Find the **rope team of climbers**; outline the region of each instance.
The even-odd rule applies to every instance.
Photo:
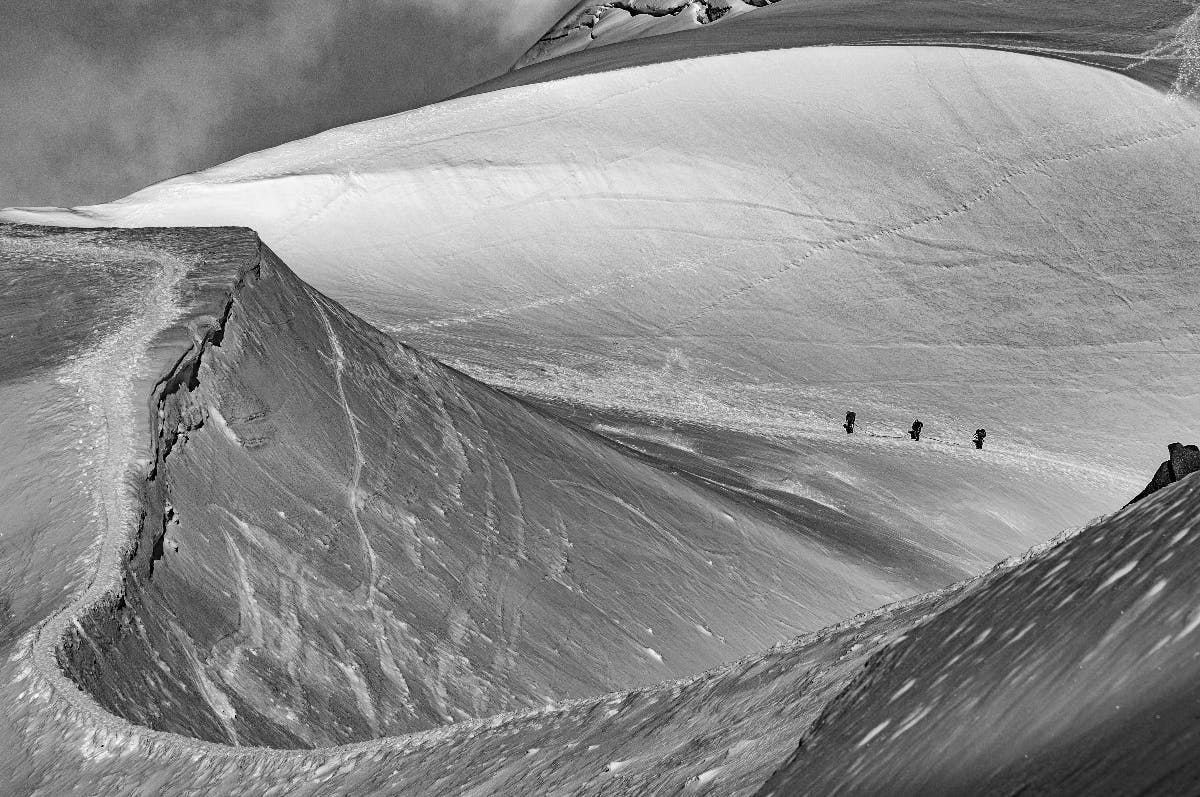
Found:
[[[853,411],[847,411],[843,427],[848,434],[853,434],[856,421],[856,413]],[[923,424],[919,419],[914,421],[907,433],[912,440],[919,441],[923,427]],[[980,428],[975,431],[972,441],[976,449],[982,449],[987,434],[985,429]]]

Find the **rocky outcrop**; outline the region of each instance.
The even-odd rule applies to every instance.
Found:
[[[576,39],[597,40],[596,28],[608,15],[624,13],[631,17],[649,17],[660,18],[675,17],[686,12],[693,16],[696,25],[707,25],[721,20],[738,6],[743,11],[772,4],[778,0],[611,0],[607,2],[583,1],[573,8],[514,65],[513,70],[556,57],[577,48]],[[673,32],[674,26],[660,29],[654,28],[642,31],[637,37]],[[608,44],[624,40],[623,36],[605,38],[601,43]]]
[[[1127,505],[1132,504],[1194,472],[1200,471],[1200,448],[1196,445],[1186,445],[1176,442],[1168,445],[1169,458],[1160,465],[1149,484],[1134,498]]]

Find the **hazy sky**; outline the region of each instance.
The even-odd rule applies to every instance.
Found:
[[[351,121],[388,114],[439,99],[503,71],[574,4],[572,0],[132,0],[5,0],[0,28],[0,205],[79,205],[116,198],[158,180]]]

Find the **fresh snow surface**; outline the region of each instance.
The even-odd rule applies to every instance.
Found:
[[[0,693],[13,709],[14,724],[0,726],[0,759],[23,794],[91,794],[99,782],[112,794],[568,794],[672,794],[710,785],[711,793],[743,795],[858,793],[862,794],[984,794],[1017,780],[1048,793],[1184,794],[1195,776],[1197,658],[1189,636],[1197,626],[1195,569],[1199,555],[1192,519],[1200,502],[1200,480],[1191,478],[1087,529],[1004,563],[978,579],[861,616],[690,678],[450,726],[425,733],[323,750],[275,750],[208,745],[119,723],[66,707],[23,662],[19,652],[0,664]],[[1134,558],[1147,564],[1139,575],[1116,583],[1100,600],[1062,605],[1062,597],[1078,590],[1090,593],[1124,562]]]
[[[808,590],[814,556],[795,566],[775,552],[828,545],[831,582],[849,584],[856,601],[892,598],[891,586],[853,571],[852,508],[893,506],[865,548],[917,582],[930,561],[966,570],[1066,518],[1117,506],[1158,462],[1163,438],[1187,437],[1197,411],[1194,298],[1200,112],[1133,81],[1084,67],[1003,53],[833,48],[710,58],[497,92],[334,131],[150,188],[116,204],[72,211],[9,211],[7,219],[80,225],[251,224],[309,280],[400,338],[626,444],[615,449],[390,342],[268,261],[256,291],[243,292],[218,351],[204,362],[165,473],[174,492],[156,575],[100,617],[124,647],[102,647],[78,628],[70,664],[127,717],[110,716],[64,683],[49,643],[73,618],[59,609],[114,557],[87,547],[109,523],[71,524],[72,503],[55,508],[50,533],[25,522],[16,541],[47,585],[0,641],[0,694],[13,722],[0,724],[0,768],[19,793],[565,793],[810,792],[979,793],[989,771],[1085,794],[1118,775],[1131,791],[1177,787],[1195,767],[1196,601],[1196,478],[978,578],[826,628],[729,662],[717,646],[769,618],[728,603],[768,597],[796,614],[822,608],[779,588]],[[17,372],[0,395],[33,421],[58,384],[71,387],[28,445],[51,452],[78,433],[61,422],[82,414],[79,455],[52,461],[46,472],[114,499],[118,524],[131,519],[120,479],[137,458],[133,408],[167,354],[160,340],[201,275],[170,260],[125,254],[147,272],[119,284],[135,303],[71,345],[89,368]],[[530,685],[528,668],[492,651],[509,605],[489,593],[524,595],[523,574],[555,596],[524,627],[597,618],[574,644],[603,629],[609,667],[629,689],[561,701],[562,689],[524,693],[522,710],[489,716],[490,699]],[[590,547],[606,557],[591,578],[641,565],[654,598],[613,587],[585,591],[572,570],[547,583],[536,555]],[[297,727],[278,745],[362,737],[348,721],[390,737],[348,746],[285,750],[236,746],[252,714]],[[448,725],[407,736],[385,734],[410,675],[441,688],[428,703]],[[644,668],[672,667],[697,645],[729,663],[664,683]],[[600,531],[551,540],[560,500]],[[707,597],[713,612],[667,611],[683,586]],[[208,706],[217,728],[199,733],[174,699]],[[546,661],[562,654],[515,630],[505,639]],[[59,573],[44,551],[60,543],[77,560]],[[538,465],[526,482],[499,467],[510,459]],[[916,415],[927,423],[920,445],[900,434]],[[990,429],[984,453],[966,447],[976,425]],[[750,529],[741,551],[722,551],[732,529]],[[850,438],[836,424],[852,406],[861,428]],[[817,583],[812,594],[845,607],[846,597]],[[114,586],[119,570],[107,566],[92,589]],[[659,561],[687,565],[672,585]],[[0,427],[6,441],[34,423]],[[287,701],[322,718],[302,722]],[[580,604],[619,600],[619,612]]]
[[[328,132],[148,188],[120,202],[70,211],[6,211],[8,219],[82,225],[243,224],[253,227],[305,278],[400,338],[507,389],[530,395],[775,435],[841,436],[840,415],[851,407],[885,445],[906,445],[901,430],[920,416],[929,438],[963,448],[975,427],[989,428],[988,454],[1098,482],[1106,492],[1130,489],[1158,457],[1163,438],[1182,436],[1200,401],[1177,380],[1198,367],[1192,298],[1200,293],[1200,273],[1191,267],[1200,237],[1200,183],[1188,173],[1200,159],[1200,111],[1125,78],[1075,64],[1001,52],[924,48],[834,48],[736,54],[588,76],[467,98]]]

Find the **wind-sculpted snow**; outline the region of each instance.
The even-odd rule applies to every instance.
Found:
[[[924,559],[925,572],[901,572],[886,551],[872,564],[847,555],[832,526],[792,520],[655,468],[602,438],[565,425],[389,340],[299,282],[266,250],[227,275],[224,297],[191,312],[192,342],[153,387],[149,428],[156,437],[149,461],[135,468],[138,404],[124,375],[177,313],[176,298],[198,293],[185,278],[194,267],[172,252],[205,231],[181,233],[182,245],[137,232],[40,236],[21,227],[5,243],[24,269],[95,252],[110,259],[127,251],[148,274],[130,302],[133,312],[70,369],[85,391],[79,422],[99,421],[94,481],[96,546],[83,542],[81,556],[101,568],[78,616],[68,618],[58,663],[105,708],[138,724],[233,744],[311,746],[365,739],[689,674],[837,619],[847,606],[866,608],[907,593],[943,571]],[[27,577],[41,574],[42,535],[18,522],[15,541],[31,547]],[[53,623],[39,631],[38,642],[53,646]],[[141,487],[134,494],[126,480],[137,469]],[[235,239],[228,260],[247,247]],[[87,265],[103,274],[104,260]]]
[[[14,752],[13,788],[70,793],[59,749],[47,759],[43,721],[82,741],[84,760],[105,767],[140,751],[210,750],[151,729],[240,746],[306,747],[382,736],[515,708],[596,695],[701,670],[836,619],[846,606],[869,606],[913,590],[913,572],[939,578],[931,559],[917,566],[893,549],[855,549],[845,527],[782,514],[655,467],[597,436],[567,426],[389,340],[300,282],[247,232],[226,230],[68,231],[7,227],[2,241],[13,279],[58,261],[74,267],[83,293],[125,275],[127,318],[110,320],[64,371],[81,395],[59,410],[69,428],[94,424],[93,456],[84,462],[77,486],[55,485],[69,503],[73,489],[96,509],[54,514],[52,536],[15,511],[5,535],[30,551],[17,575],[31,582],[57,577],[74,597],[45,603],[8,631],[6,698],[17,721],[3,747]],[[29,429],[32,447],[57,446],[55,429]],[[32,325],[21,314],[8,320],[9,334],[25,338]],[[5,383],[30,394],[29,377]],[[74,555],[73,567],[61,573],[56,561]],[[592,705],[617,705],[612,697],[590,698]]]
[[[928,45],[993,48],[1060,58],[1118,71],[1179,95],[1194,96],[1200,64],[1200,40],[1197,27],[1200,9],[1192,0],[1163,0],[1048,3],[1034,0],[997,3],[986,0],[891,0],[885,3],[863,0],[640,0],[629,2],[599,2],[592,0],[576,6],[518,61],[514,71],[468,91],[474,93],[621,68],[719,54],[795,47],[841,45]]]
[[[1086,491],[1052,500],[1066,511],[1035,530],[1021,523],[1013,551],[1106,509],[1109,495],[1136,492],[1166,436],[1182,437],[1200,402],[1177,376],[1196,368],[1194,297],[1200,290],[1193,262],[1198,243],[1200,111],[1122,76],[1060,61],[998,52],[909,47],[808,49],[724,56],[588,76],[486,94],[341,129],[146,189],[118,203],[66,212],[8,212],[11,218],[78,224],[244,223],[253,227],[304,277],[392,334],[494,385],[543,401],[586,405],[604,414],[637,414],[721,429],[743,429],[843,446],[839,419],[848,408],[860,412],[864,443],[904,444],[902,430],[920,416],[932,441],[964,456],[973,429],[989,429],[988,447],[971,462],[992,457]],[[994,525],[984,536],[1012,535]]]
[[[962,599],[946,607],[870,657],[859,676],[824,710],[795,753],[759,794],[763,795],[1063,793],[1078,794],[1193,794],[1200,775],[1195,749],[1200,733],[1194,712],[1200,696],[1200,668],[1196,632],[1200,627],[1200,581],[1194,575],[1200,548],[1200,478],[1192,476],[1036,558],[981,582]]]
[[[234,291],[211,332],[162,384],[156,402],[157,451],[140,534],[121,611],[91,618],[69,642],[63,666],[103,704],[139,724],[236,744],[310,746],[366,739],[687,674],[835,620],[846,605],[865,608],[914,591],[906,574],[892,576],[889,565],[863,566],[820,539],[829,531],[786,522],[642,463],[596,436],[567,427],[389,340],[308,289],[265,253],[263,266]]]
[[[0,275],[18,299],[2,307],[0,337],[41,338],[2,370],[0,442],[22,458],[3,478],[5,596],[0,596],[0,785],[16,794],[610,794],[877,791],[974,794],[1012,786],[1098,792],[1103,781],[1171,792],[1196,775],[1193,734],[1197,477],[1185,477],[1115,515],[969,581],[943,586],[1131,498],[1159,460],[1164,439],[1191,439],[1200,399],[1185,375],[1195,373],[1200,111],[1164,91],[1091,67],[1010,53],[914,48],[834,48],[721,56],[508,89],[333,131],[161,184],[107,207],[6,212],[6,218],[82,225],[253,224],[271,250],[247,230],[3,230]],[[55,313],[37,307],[48,268],[63,269]],[[1118,713],[1135,718],[1133,743],[1115,744]],[[935,587],[942,589],[835,624],[840,618]],[[927,424],[919,444],[901,433],[916,416]],[[838,428],[845,409],[859,411],[854,436]],[[979,425],[990,432],[981,452],[966,442]]]
[[[107,705],[148,724],[202,727],[206,700],[215,732],[262,737],[269,723],[252,699],[281,641],[300,645],[291,658],[313,671],[277,673],[280,705],[296,698],[286,685],[329,701],[305,707],[307,720],[346,721],[356,712],[352,673],[307,691],[330,643],[349,666],[372,670],[354,646],[371,641],[377,612],[409,610],[390,595],[420,603],[420,594],[406,581],[363,579],[406,558],[402,546],[424,544],[429,569],[439,545],[406,537],[414,525],[372,526],[369,500],[357,510],[377,555],[365,558],[349,499],[396,471],[414,483],[415,517],[426,494],[455,516],[453,500],[420,474],[436,468],[446,488],[446,424],[453,423],[468,463],[483,462],[465,443],[471,430],[496,434],[494,456],[511,437],[485,422],[503,412],[525,432],[540,429],[542,447],[567,439],[601,471],[628,468],[651,483],[626,486],[645,495],[669,486],[682,508],[722,502],[571,430],[387,340],[295,279],[247,233],[216,230],[49,233],[50,247],[21,253],[25,263],[67,240],[115,256],[122,248],[149,265],[145,299],[165,298],[154,286],[168,277],[174,300],[118,326],[89,362],[102,374],[119,340],[132,361],[154,327],[164,379],[143,381],[156,437],[153,466],[141,471],[141,528],[100,529],[105,543],[93,588],[76,604],[5,647],[0,690],[12,722],[0,727],[0,762],[8,791],[19,794],[316,794],[327,795],[489,793],[604,794],[828,792],[978,794],[1001,788],[1177,792],[1197,776],[1190,702],[1196,681],[1194,645],[1200,480],[1189,476],[1118,514],[968,581],[828,627],[690,677],[447,725],[432,731],[325,749],[285,750],[207,743],[121,721],[78,692],[56,667],[59,661]],[[392,448],[387,471],[372,471],[383,394],[363,389],[392,373],[407,375],[390,404],[391,423],[409,424],[409,451]],[[303,449],[288,445],[287,415],[306,428]],[[271,613],[287,607],[308,619],[291,626]],[[656,531],[645,528],[639,557],[652,557]],[[442,397],[447,418],[428,415],[433,396]],[[436,538],[452,548],[456,532],[446,524]],[[600,533],[619,532],[621,520],[610,515]],[[133,396],[107,393],[118,411]],[[557,465],[569,471],[571,455],[559,448]],[[1112,739],[1116,718],[1135,718]],[[279,491],[298,476],[308,489]],[[296,508],[289,521],[277,516],[280,505]],[[275,717],[281,735],[297,727]]]

